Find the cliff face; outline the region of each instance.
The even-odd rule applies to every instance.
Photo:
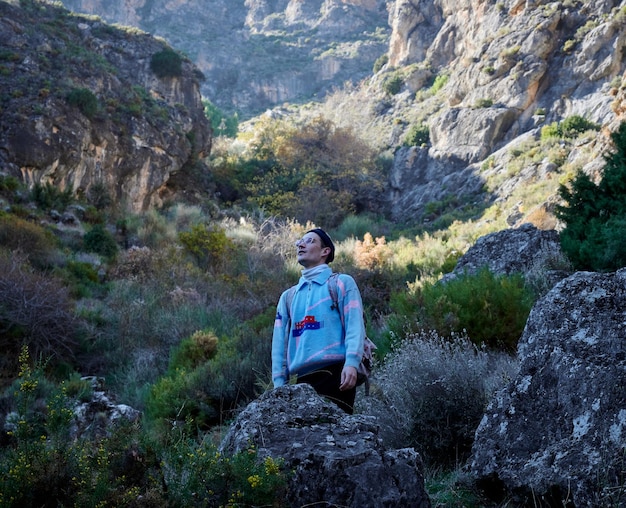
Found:
[[[183,60],[180,76],[158,78],[151,69],[151,58],[168,46],[144,33],[114,29],[96,19],[73,15],[64,9],[49,4],[0,1],[0,107],[2,118],[0,125],[0,166],[3,172],[18,176],[29,183],[51,183],[62,189],[71,188],[78,194],[87,192],[95,184],[104,185],[114,200],[130,210],[140,211],[160,202],[165,195],[172,175],[183,171],[210,150],[211,138],[210,126],[204,115],[199,88],[199,74],[190,61]]]
[[[386,52],[389,33],[385,0],[244,0],[215,0],[200,2],[153,0],[63,0],[63,4],[73,11],[97,15],[109,22],[138,27],[166,39],[172,46],[188,55],[208,78],[202,85],[202,94],[225,111],[236,111],[248,117],[284,102],[304,102],[321,97],[334,87],[348,81],[356,83],[370,74],[375,60]]]
[[[615,129],[624,118],[624,91],[626,87],[626,2],[613,0],[559,2],[510,0],[496,3],[477,0],[398,0],[390,5],[389,23],[392,27],[388,65],[351,96],[338,94],[327,111],[337,125],[350,125],[381,149],[395,150],[389,199],[394,217],[400,221],[424,220],[427,208],[453,201],[474,202],[486,207],[510,199],[520,187],[558,180],[564,172],[579,169],[597,175],[608,146],[606,133]],[[561,147],[562,154],[539,160],[524,160],[516,154],[539,152],[541,127],[577,115],[602,127],[600,133]],[[426,146],[400,148],[410,127],[422,124],[428,128],[430,141]],[[508,225],[519,225],[533,213],[523,196],[506,211]],[[397,93],[386,93],[384,84],[394,77],[401,84]],[[551,207],[543,206],[542,216]],[[359,115],[352,113],[359,104]]]

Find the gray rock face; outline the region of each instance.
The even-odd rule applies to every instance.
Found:
[[[294,472],[289,481],[287,499],[290,506],[299,507],[319,503],[325,506],[366,507],[430,507],[430,502],[424,489],[421,459],[414,449],[385,450],[378,435],[379,430],[375,417],[362,415],[347,415],[335,405],[320,398],[308,384],[284,386],[265,393],[241,412],[221,444],[221,451],[231,454],[247,449],[253,443],[261,460],[267,456],[284,459],[286,469]]]
[[[519,345],[520,370],[518,375],[490,404],[477,431],[469,467],[486,489],[492,492],[502,488],[528,503],[547,501],[561,506],[568,502],[577,507],[592,506],[623,506],[623,490],[624,453],[626,442],[626,268],[612,274],[579,272],[560,282],[536,304],[531,313]]]
[[[151,68],[152,57],[167,48],[166,44],[147,34],[108,27],[100,19],[75,16],[55,4],[25,3],[21,6],[0,1],[0,45],[10,58],[3,60],[0,87],[5,93],[0,100],[2,119],[0,123],[0,168],[30,185],[49,183],[63,190],[69,188],[78,195],[87,195],[96,184],[102,184],[112,198],[130,211],[139,212],[162,203],[172,191],[172,177],[183,178],[186,169],[210,152],[212,138],[211,127],[203,111],[197,67],[182,57],[180,74],[158,77]]]
[[[447,279],[466,272],[474,273],[484,266],[488,267],[491,272],[506,275],[517,273],[527,273],[539,264],[561,257],[561,249],[558,234],[555,230],[541,231],[531,224],[527,223],[518,228],[505,230],[480,237],[476,242],[459,260],[452,273],[447,275]]]

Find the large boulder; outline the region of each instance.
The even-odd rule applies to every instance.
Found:
[[[530,223],[526,223],[517,228],[507,229],[486,235],[479,238],[458,261],[453,271],[441,279],[445,281],[467,273],[475,273],[485,266],[493,273],[503,275],[510,275],[519,273],[529,276],[538,271],[552,285],[560,280],[565,276],[567,272],[552,269],[559,263],[563,263],[564,258],[561,249],[558,233],[553,230],[540,230]]]
[[[480,484],[492,495],[505,493],[528,505],[573,506],[622,506],[626,435],[626,268],[612,274],[578,272],[557,284],[532,310],[519,345],[520,370],[516,378],[495,397],[488,407],[476,433],[469,468]]]
[[[385,449],[379,436],[379,429],[375,416],[347,415],[334,404],[323,399],[307,384],[282,386],[266,393],[257,400],[248,405],[239,415],[222,442],[221,451],[228,454],[240,452],[254,445],[260,460],[268,456],[284,459],[286,470],[293,472],[288,484],[287,501],[290,506],[299,506],[389,507],[430,507],[430,501],[424,489],[421,458],[413,448],[394,450]]]

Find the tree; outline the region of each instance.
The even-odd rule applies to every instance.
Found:
[[[611,136],[615,149],[605,156],[605,164],[600,182],[596,185],[588,175],[581,172],[572,180],[570,188],[562,184],[558,192],[566,204],[557,207],[556,214],[566,225],[560,236],[562,248],[577,270],[610,271],[626,266],[626,121]]]

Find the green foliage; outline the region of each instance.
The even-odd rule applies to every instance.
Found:
[[[443,283],[424,283],[422,287],[409,292],[392,295],[391,306],[396,316],[392,331],[400,337],[406,331],[433,329],[443,336],[454,334],[466,333],[474,343],[498,350],[513,352],[516,348],[534,301],[532,292],[526,288],[521,275],[497,276],[491,273],[486,267],[475,274],[465,274]]]
[[[177,77],[182,75],[182,57],[177,52],[170,48],[164,48],[164,49],[152,55],[150,66],[151,70],[160,78],[167,77]]]
[[[578,115],[574,115],[569,117],[568,117],[561,122],[554,122],[541,128],[541,141],[549,140],[551,138],[574,138],[580,134],[589,130],[599,130],[600,126]]]
[[[78,108],[87,118],[92,119],[98,111],[99,106],[97,97],[95,95],[92,91],[86,88],[74,88],[68,93],[67,100],[69,104]]]
[[[210,120],[213,130],[214,136],[223,136],[229,138],[234,138],[237,136],[238,128],[238,115],[236,114],[230,117],[225,115],[220,109],[208,100],[203,100],[205,116]]]
[[[377,367],[372,392],[372,400],[364,400],[368,414],[373,414],[381,420],[382,427],[389,426],[387,439],[390,445],[413,446],[419,451],[427,466],[448,468],[466,460],[469,455],[475,432],[483,415],[485,407],[495,392],[513,376],[517,367],[515,359],[505,354],[493,352],[477,347],[465,336],[441,337],[434,332],[422,332],[399,341],[394,351],[387,356],[384,363]]]
[[[113,199],[111,196],[109,191],[106,186],[103,182],[95,182],[90,188],[88,192],[88,199],[91,205],[95,207],[98,210],[104,210],[110,207],[113,203]]]
[[[574,178],[569,186],[561,185],[559,192],[565,204],[557,207],[556,214],[566,225],[560,235],[562,249],[571,261],[575,268],[580,270],[611,271],[626,266],[626,123],[622,123],[616,132],[612,134],[614,151],[606,156],[601,180],[597,185],[582,171]]]
[[[424,124],[413,124],[410,128],[407,134],[403,143],[404,146],[423,146],[427,145],[430,141],[429,130],[428,126]]]
[[[473,108],[478,109],[485,108],[489,108],[494,105],[493,104],[493,100],[488,98],[480,98],[482,99],[477,99],[473,106]]]
[[[348,128],[338,128],[331,121],[318,117],[297,128],[289,125],[285,122],[267,119],[258,128],[256,138],[253,143],[258,172],[246,186],[249,202],[263,209],[266,213],[284,218],[293,218],[303,224],[309,221],[331,228],[339,224],[347,215],[366,212],[379,213],[383,205],[382,196],[385,181],[373,151]]]
[[[33,187],[31,194],[32,198],[41,209],[48,210],[54,209],[61,212],[63,212],[74,200],[73,190],[69,187],[64,190],[62,190],[50,183],[41,184],[37,183]]]
[[[440,90],[446,85],[449,80],[449,76],[445,74],[443,75],[437,75],[431,87],[431,92],[434,94],[438,92]]]
[[[181,442],[173,447],[168,457],[168,464],[173,470],[172,481],[168,483],[168,494],[174,506],[207,506],[211,507],[226,506],[283,506],[280,500],[284,498],[287,479],[286,474],[282,470],[282,460],[267,457],[262,461],[258,459],[256,450],[252,447],[231,457],[220,454],[214,445],[204,443],[199,445],[192,440]]]
[[[61,268],[57,269],[56,274],[65,282],[73,297],[77,298],[84,297],[93,297],[103,289],[96,267],[90,263],[70,260]]]
[[[41,268],[45,268],[49,266],[57,245],[57,240],[50,231],[37,224],[10,214],[0,215],[0,246],[8,251],[19,252],[27,258],[34,267]]]
[[[390,95],[396,95],[401,91],[404,84],[404,79],[398,74],[394,74],[387,77],[383,82],[382,87],[385,92]]]
[[[0,175],[0,194],[5,195],[10,195],[14,193],[19,189],[20,189],[21,185],[20,181],[16,177],[10,176]]]
[[[255,331],[249,326],[245,324],[231,327],[231,335],[221,337],[216,352],[214,348],[217,342],[215,334],[202,332],[174,351],[168,372],[153,384],[145,400],[146,416],[152,427],[158,430],[169,427],[172,421],[191,423],[195,429],[207,429],[229,419],[238,406],[251,400],[257,395],[257,375],[269,373],[270,341],[264,339],[271,333],[271,327],[267,326]]]
[[[4,422],[3,445],[0,449],[0,506],[33,508],[39,506],[255,506],[259,503],[280,508],[287,477],[280,459],[266,458],[260,461],[253,447],[232,456],[221,455],[208,440],[197,440],[189,438],[185,426],[171,428],[161,441],[138,423],[131,423],[122,418],[105,426],[101,435],[86,431],[70,439],[70,431],[74,422],[73,408],[76,403],[90,399],[90,383],[74,375],[58,385],[46,379],[44,364],[32,364],[28,350],[23,347],[19,359],[19,377],[2,399],[10,406],[11,416]]]
[[[182,341],[172,352],[170,362],[169,371],[174,373],[178,369],[194,369],[214,357],[217,351],[218,339],[216,335],[211,331],[197,331],[190,337]]]
[[[384,54],[379,57],[378,57],[374,63],[373,68],[373,73],[375,74],[378,72],[388,63],[389,59],[388,54]]]
[[[83,243],[85,250],[99,254],[109,259],[113,259],[117,255],[118,249],[117,243],[112,234],[108,231],[104,225],[100,224],[96,224],[83,236]]]
[[[223,268],[229,259],[235,252],[235,244],[226,234],[224,230],[218,226],[207,225],[203,223],[193,225],[190,230],[179,233],[179,241],[190,254],[194,256],[199,266],[204,269],[216,269]]]

